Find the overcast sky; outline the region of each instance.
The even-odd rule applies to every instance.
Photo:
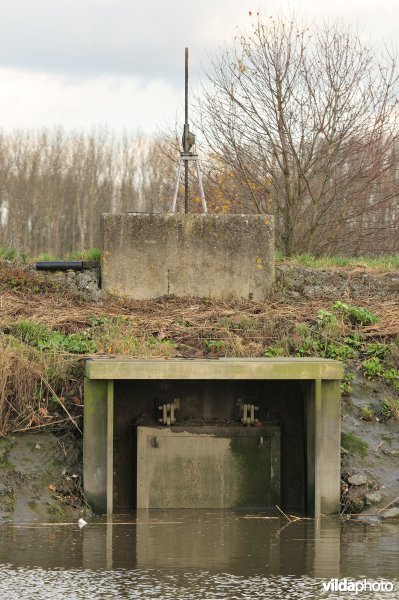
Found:
[[[209,54],[232,38],[237,27],[245,27],[249,20],[248,11],[256,12],[259,8],[266,16],[280,9],[295,9],[312,18],[339,17],[358,26],[363,33],[373,39],[395,44],[399,36],[399,0],[308,0],[296,1],[257,0],[119,0],[0,0],[1,11],[0,32],[0,128],[6,129],[61,125],[67,128],[89,128],[98,124],[118,129],[153,131],[181,117],[183,102],[183,76],[184,46],[190,47],[191,82],[194,87],[200,76],[200,65],[206,66]]]

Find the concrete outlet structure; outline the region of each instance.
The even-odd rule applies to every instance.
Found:
[[[95,359],[86,361],[84,417],[84,492],[94,510],[101,513],[140,508],[251,508],[273,510],[277,504],[285,510],[315,516],[338,513],[340,505],[340,383],[343,369],[341,363],[331,360],[299,358],[272,358],[268,359],[169,360]]]
[[[102,289],[141,299],[155,298],[166,295],[224,298],[232,297],[261,300],[266,298],[274,280],[274,234],[273,219],[270,215],[162,214],[125,213],[127,214],[102,214],[101,227],[102,253],[101,262]]]

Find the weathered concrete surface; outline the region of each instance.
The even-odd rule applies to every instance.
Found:
[[[232,297],[261,300],[266,298],[272,286],[274,278],[274,235],[273,218],[268,215],[138,214],[103,214],[101,221],[101,232],[102,248],[101,271],[103,289],[141,299],[155,298],[166,295],[224,298]]]
[[[269,426],[258,428],[246,428],[237,426],[161,427],[137,427],[137,508],[273,508],[280,503],[280,432],[277,426]]]
[[[108,381],[95,381],[85,378],[84,425],[85,429],[83,439],[83,459],[84,489],[85,495],[93,509],[99,513],[105,513],[107,509],[107,463],[108,453],[107,449],[108,443]]]
[[[85,364],[85,371],[87,378],[95,380],[144,379],[160,379],[165,380],[172,379],[231,379],[290,380],[340,380],[343,375],[343,365],[339,361],[327,359],[307,358],[223,358],[216,360],[198,359],[194,360],[174,359],[126,359],[122,358],[110,359],[88,359]]]

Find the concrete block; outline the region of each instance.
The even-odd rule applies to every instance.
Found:
[[[141,299],[155,298],[166,295],[224,298],[231,297],[259,300],[266,298],[274,280],[274,234],[273,219],[270,215],[160,214],[127,214],[102,214],[101,227],[102,253],[101,263],[102,289]]]
[[[247,428],[238,426],[160,427],[147,427],[141,426],[137,428],[137,508],[273,508],[280,503],[280,431],[278,427],[270,425],[259,428]]]

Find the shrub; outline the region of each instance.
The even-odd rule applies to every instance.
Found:
[[[379,320],[377,316],[366,308],[348,305],[339,301],[337,301],[333,304],[333,308],[339,311],[348,317],[350,321],[354,324],[366,325],[371,324],[376,324]]]
[[[365,406],[361,408],[361,418],[366,421],[371,421],[375,420],[375,411],[373,407],[369,406]]]
[[[267,346],[264,351],[263,354],[264,357],[278,357],[285,356],[286,353],[284,348],[280,347]]]
[[[373,357],[362,362],[363,370],[364,368],[364,374],[367,378],[372,379],[376,377],[381,376],[383,372],[383,367],[378,357]]]
[[[96,345],[87,331],[67,335],[59,331],[49,330],[41,324],[31,321],[19,321],[10,327],[10,331],[14,336],[30,346],[36,347],[40,350],[63,350],[77,354],[84,354],[96,352]]]
[[[344,374],[343,378],[341,382],[341,394],[344,396],[349,396],[352,392],[352,383],[354,379],[354,374],[350,372],[344,372]]]
[[[381,411],[382,415],[386,418],[394,418],[399,421],[399,398],[385,398],[381,405]]]

